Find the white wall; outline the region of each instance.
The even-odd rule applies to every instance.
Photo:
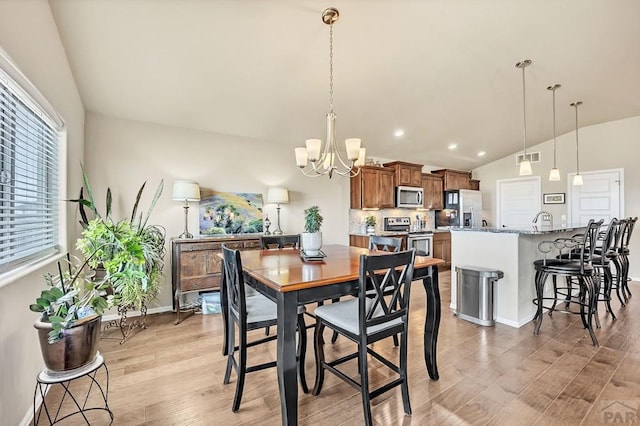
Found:
[[[204,187],[218,191],[262,193],[265,200],[268,186],[281,186],[289,189],[290,203],[281,207],[281,227],[285,232],[298,233],[303,231],[303,210],[312,205],[318,205],[324,218],[322,230],[324,243],[348,244],[349,196],[349,179],[340,176],[311,178],[304,177],[296,167],[293,151],[267,141],[263,141],[120,119],[87,113],[86,130],[85,163],[94,192],[94,196],[102,206],[107,187],[111,188],[114,200],[114,218],[129,216],[139,186],[146,180],[145,196],[141,202],[141,207],[146,210],[159,181],[164,179],[164,192],[151,217],[150,223],[159,224],[166,228],[168,238],[179,235],[184,227],[183,203],[170,200],[174,180],[194,180]],[[150,307],[171,307],[171,291],[169,255],[167,255],[164,284],[157,304]],[[196,202],[189,209],[189,230],[196,235],[198,228],[198,207]],[[273,224],[271,230],[276,228],[276,205],[266,205],[265,210]]]
[[[624,216],[640,216],[640,168],[637,163],[640,158],[640,116],[626,119],[585,127],[579,129],[580,159],[580,168],[582,172],[620,168],[624,169]],[[576,156],[575,131],[557,137],[557,163],[562,179],[557,182],[548,182],[548,174],[553,165],[553,140],[529,147],[528,151],[541,151],[541,162],[533,164],[533,175],[540,175],[542,179],[542,193],[568,192],[567,173],[576,173]],[[481,187],[483,194],[484,215],[492,225],[495,224],[496,212],[496,180],[517,177],[518,168],[515,164],[515,156],[512,155],[473,170],[474,177],[481,180]],[[630,276],[640,279],[640,233],[637,226],[631,241]],[[554,224],[560,224],[561,214],[567,214],[567,204],[557,205],[542,205],[543,210],[548,210],[554,216]]]
[[[30,81],[40,90],[66,121],[68,130],[68,154],[66,159],[70,170],[66,187],[75,192],[81,184],[79,162],[83,154],[84,110],[47,2],[43,0],[2,0],[0,4],[0,46],[10,55]],[[0,425],[18,425],[30,408],[32,402],[36,375],[44,367],[35,330],[32,325],[37,315],[29,311],[28,305],[33,303],[43,288],[42,274],[47,270],[53,270],[50,264],[14,281],[0,283]],[[69,227],[75,222],[74,214],[69,214]],[[75,236],[69,235],[68,242],[75,241]],[[72,213],[75,206],[69,205],[68,211]]]

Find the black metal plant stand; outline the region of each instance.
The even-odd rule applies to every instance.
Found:
[[[134,309],[133,304],[121,305],[117,307],[119,318],[109,321],[105,326],[103,330],[103,338],[112,338],[110,337],[104,337],[105,333],[112,328],[118,327],[122,335],[122,338],[119,344],[124,344],[130,336],[132,331],[137,328],[146,329],[146,322],[147,307],[144,301],[140,309],[141,315],[137,319],[130,323],[128,321],[127,316],[127,312]]]

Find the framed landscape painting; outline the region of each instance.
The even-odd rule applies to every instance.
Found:
[[[234,234],[261,233],[263,228],[263,203],[262,194],[248,193],[236,193],[218,192],[201,188],[200,214],[199,225],[200,235],[217,235]]]

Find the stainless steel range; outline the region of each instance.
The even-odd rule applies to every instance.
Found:
[[[412,231],[411,221],[410,217],[386,217],[384,220],[384,231],[391,232],[407,233],[407,248],[415,248],[418,255],[429,257],[433,256],[432,250],[433,244],[433,235],[432,231],[427,231],[423,230],[417,231]]]

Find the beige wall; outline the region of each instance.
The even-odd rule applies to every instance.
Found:
[[[637,163],[640,158],[640,116],[586,127],[579,128],[580,160],[581,172],[623,168],[624,172],[624,216],[640,216],[640,168]],[[542,162],[533,164],[533,175],[540,175],[542,180],[541,193],[568,192],[567,173],[576,171],[576,156],[575,131],[557,137],[557,163],[562,179],[558,182],[548,182],[548,174],[553,165],[553,140],[531,147],[529,151],[540,151]],[[473,170],[474,178],[480,179],[483,198],[484,216],[491,224],[495,224],[496,198],[496,181],[501,179],[517,178],[518,168],[515,164],[515,156],[512,155]],[[630,276],[640,279],[640,233],[637,226],[631,243]],[[554,216],[554,224],[560,224],[561,214],[567,214],[567,204],[560,205],[542,205],[543,209],[549,211]],[[587,104],[582,108],[588,108]]]
[[[140,205],[146,209],[159,181],[164,180],[164,192],[153,213],[149,222],[165,226],[168,238],[179,235],[183,229],[184,218],[182,203],[171,200],[172,185],[175,180],[194,180],[204,187],[219,191],[261,193],[265,199],[268,186],[283,186],[289,190],[290,203],[281,208],[281,227],[285,232],[298,233],[303,231],[303,209],[315,204],[320,206],[324,221],[322,229],[324,242],[348,244],[349,192],[349,179],[337,176],[330,180],[326,177],[312,178],[303,177],[295,165],[293,150],[269,142],[126,120],[88,113],[86,123],[85,161],[96,199],[103,203],[107,187],[111,188],[114,200],[114,218],[128,216],[138,189],[142,182],[147,181],[146,195]],[[171,288],[169,262],[167,257],[165,280],[157,305],[151,307],[171,307]],[[198,207],[196,202],[189,210],[189,230],[196,235],[198,227]],[[274,205],[266,205],[265,209],[273,224],[271,230],[276,228],[276,210]]]
[[[75,84],[47,2],[43,0],[2,0],[0,4],[0,46],[10,55],[30,81],[40,90],[66,121],[68,130],[68,154],[66,158],[70,170],[67,185],[74,193],[80,186],[79,162],[83,155],[84,110]],[[32,325],[37,316],[27,309],[43,288],[41,275],[52,268],[51,263],[18,280],[0,283],[0,425],[18,425],[31,407],[36,376],[43,365],[35,330]],[[75,222],[73,206],[69,206],[69,227]],[[76,239],[70,234],[68,242]]]

